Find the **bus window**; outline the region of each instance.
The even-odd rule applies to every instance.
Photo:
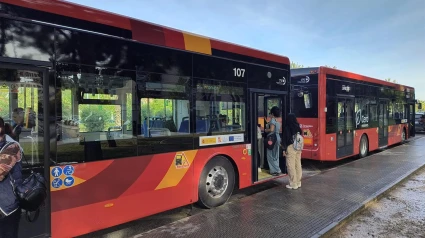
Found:
[[[29,70],[20,70],[0,68],[0,115],[9,126],[10,130],[6,132],[15,140],[19,142],[25,153],[30,165],[36,165],[43,164],[42,146],[43,136],[43,122],[38,115],[42,112],[42,97],[38,97],[42,94],[42,83],[43,73]],[[23,166],[28,166],[25,162]]]
[[[58,162],[77,162],[92,161],[125,157],[136,155],[136,151],[132,149],[135,145],[132,127],[133,123],[133,107],[132,103],[135,85],[131,77],[123,75],[121,77],[118,72],[113,72],[103,73],[100,68],[97,73],[94,72],[86,73],[70,71],[62,71],[58,74],[61,96],[61,104],[58,114],[61,120],[58,122],[57,157]],[[125,71],[120,71],[121,74],[125,74]]]
[[[301,89],[296,89],[292,94],[292,109],[296,116],[302,118],[317,118],[318,114],[318,89],[317,85],[312,85],[304,87]]]
[[[187,100],[168,99],[152,98],[142,98],[140,102],[141,108],[141,112],[142,124],[141,128],[143,137],[170,136],[182,134],[186,134],[190,132],[189,119],[189,101]]]
[[[364,128],[368,128],[369,126],[369,120],[368,109],[369,101],[371,100],[367,99],[359,98],[360,99],[356,99],[355,106],[355,114],[356,112],[355,119],[355,124],[357,129]]]
[[[196,95],[196,133],[205,133],[209,134],[227,132],[240,132],[245,131],[246,126],[245,113],[245,102],[244,87],[232,83],[198,79]]]
[[[306,109],[310,109],[311,107],[311,94],[309,93],[305,94],[304,95],[304,104]]]
[[[140,137],[145,138],[167,136],[178,136],[190,134],[190,123],[189,113],[190,109],[189,104],[189,91],[187,87],[190,79],[189,77],[178,76],[163,74],[152,74],[145,75],[146,81],[141,83],[145,85],[144,91],[140,92],[141,96],[140,100],[141,114],[141,130]]]

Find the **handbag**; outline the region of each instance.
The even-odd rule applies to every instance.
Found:
[[[266,142],[266,148],[270,150],[272,150],[274,147],[277,141],[277,137],[275,132],[273,132],[269,134],[266,137],[265,144]]]
[[[46,182],[44,178],[40,173],[35,173],[32,169],[30,176],[25,179],[20,185],[16,185],[14,180],[11,174],[10,174],[14,192],[18,199],[20,208],[26,211],[26,217],[29,222],[33,222],[38,218],[40,211],[41,206],[43,205],[47,197],[47,191]],[[22,152],[22,155],[26,163],[29,164]],[[31,218],[31,213],[35,212],[34,216],[35,217]]]

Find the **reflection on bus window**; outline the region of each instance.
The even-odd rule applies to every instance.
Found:
[[[37,115],[42,108],[38,106],[41,105],[42,85],[42,73],[38,71],[6,69],[0,68],[0,115],[8,125],[10,129],[9,134],[13,139],[19,142],[24,151],[29,163],[32,165],[42,164],[42,154],[40,154],[42,146],[42,124],[37,119]]]
[[[241,132],[245,130],[246,126],[245,114],[244,91],[243,87],[235,86],[230,83],[207,80],[200,80],[199,78],[196,88],[197,89],[196,94],[196,133],[201,133],[214,134],[226,132]]]
[[[316,85],[311,85],[304,87],[304,89],[297,89],[291,94],[292,96],[292,109],[295,114],[297,117],[306,118],[316,118],[318,115],[318,86]]]
[[[305,94],[304,95],[304,104],[306,109],[310,109],[311,107],[310,99],[310,95],[311,94],[307,93]]]
[[[135,147],[134,138],[132,127],[134,119],[132,105],[134,82],[131,77],[125,76],[119,76],[118,72],[102,73],[101,68],[96,72],[76,72],[63,70],[58,75],[58,82],[61,86],[60,90],[61,94],[61,105],[58,117],[62,119],[58,121],[57,130],[58,135],[57,150],[57,157],[58,162],[71,162],[92,161],[130,156],[136,155],[135,150],[130,148]],[[121,75],[127,72],[120,71]]]

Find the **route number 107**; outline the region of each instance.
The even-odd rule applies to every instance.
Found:
[[[234,68],[233,70],[234,72],[234,76],[237,77],[244,77],[245,69],[238,68]]]

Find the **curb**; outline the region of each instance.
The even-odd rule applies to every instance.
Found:
[[[372,196],[367,200],[365,201],[351,213],[338,219],[340,221],[336,221],[330,224],[326,227],[311,237],[322,237],[324,238],[333,237],[334,233],[335,233],[347,223],[351,221],[358,215],[369,207],[374,203],[378,201],[401,184],[411,178],[413,174],[420,170],[425,168],[425,164],[422,165],[415,169],[413,169],[409,172],[403,177],[399,178],[399,179],[378,191]]]

